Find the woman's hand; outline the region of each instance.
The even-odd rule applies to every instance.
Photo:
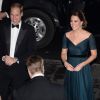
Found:
[[[74,69],[74,71],[79,71],[84,67],[84,63],[81,63],[77,65]]]
[[[74,71],[74,67],[70,64],[68,62],[64,62],[64,66],[65,66],[67,70],[72,71]]]

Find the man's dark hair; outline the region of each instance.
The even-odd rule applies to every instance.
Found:
[[[20,3],[12,3],[10,8],[10,12],[12,8],[19,8],[21,13],[22,11],[23,13],[23,5]]]
[[[29,67],[31,69],[31,73],[33,73],[39,71],[43,72],[44,74],[44,62],[42,57],[35,55],[36,56],[31,56],[28,58],[26,64],[28,69]]]

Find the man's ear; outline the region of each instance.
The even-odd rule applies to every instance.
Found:
[[[21,14],[21,18],[23,15],[23,11]]]
[[[28,73],[30,77],[31,79],[32,77],[32,75],[30,71],[30,68],[28,68]]]

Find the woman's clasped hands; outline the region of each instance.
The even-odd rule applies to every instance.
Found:
[[[64,66],[65,66],[67,70],[72,71],[79,71],[84,67],[84,63],[81,63],[74,67],[70,64],[68,62],[64,62]]]

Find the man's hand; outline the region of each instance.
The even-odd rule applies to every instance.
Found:
[[[4,61],[6,65],[10,66],[18,61],[17,60],[17,59],[9,56],[7,55],[6,55],[2,57],[2,61]]]
[[[1,20],[7,16],[6,12],[0,12],[0,20]]]

